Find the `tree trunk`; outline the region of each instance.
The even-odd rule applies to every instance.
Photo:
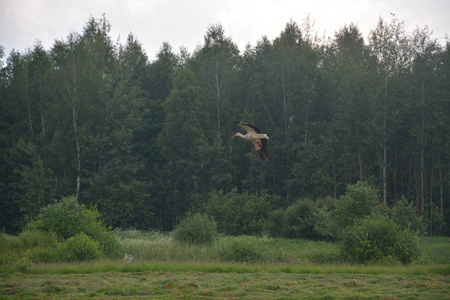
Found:
[[[76,145],[77,161],[77,169],[76,190],[76,196],[77,202],[79,201],[79,197],[81,182],[81,152],[78,134],[77,121],[77,116],[78,114],[75,107],[73,105],[72,110],[73,122],[74,136]]]
[[[217,118],[218,134],[220,134],[221,125],[220,110],[220,104],[222,95],[221,94],[221,81],[219,78],[219,63],[220,62],[216,61],[215,80],[216,88],[216,92],[217,98],[216,100]]]
[[[285,144],[287,147],[288,139],[288,127],[287,122],[288,118],[286,114],[287,109],[286,108],[287,103],[286,94],[286,90],[284,78],[284,69],[282,66],[281,73],[281,85],[282,89],[283,105],[283,112],[284,122],[285,140]]]
[[[385,204],[387,203],[387,120],[386,122],[387,116],[387,88],[388,78],[386,74],[384,86],[385,90],[385,93],[383,119],[383,142],[382,149],[383,147],[382,170],[382,203]]]
[[[424,142],[424,110],[423,106],[425,102],[425,94],[424,92],[425,82],[422,82],[422,91],[421,89],[422,94],[421,103],[422,103],[421,112],[421,120],[420,153],[420,197],[419,199],[420,203],[419,210],[421,215],[422,215],[424,211],[425,195],[424,187],[425,177],[424,170],[425,168],[424,163],[425,165],[424,159],[425,161],[424,155],[425,157]]]
[[[363,167],[361,151],[361,148],[358,144],[357,149],[357,153],[359,169],[359,179],[362,183],[363,179]],[[359,141],[360,138],[359,135],[359,131],[357,127],[355,128],[356,132],[356,135]]]
[[[440,193],[440,212],[442,216],[443,218],[444,216],[444,212],[443,195],[443,191],[442,174],[442,170],[440,160],[439,161],[439,181],[440,189],[439,187]]]

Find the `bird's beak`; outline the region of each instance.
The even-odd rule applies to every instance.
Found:
[[[234,139],[236,136],[237,135],[235,135],[231,137],[230,140]]]

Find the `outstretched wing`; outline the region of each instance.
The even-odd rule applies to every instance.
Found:
[[[242,128],[243,128],[248,132],[252,132],[261,133],[261,130],[258,128],[250,124],[244,122],[236,121],[235,122],[236,124]]]

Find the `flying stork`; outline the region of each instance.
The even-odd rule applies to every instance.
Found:
[[[237,125],[246,130],[246,134],[244,135],[239,132],[237,132],[234,136],[230,138],[230,140],[235,138],[237,136],[249,140],[254,144],[254,149],[251,151],[257,151],[257,156],[264,161],[268,161],[270,157],[267,146],[267,141],[269,138],[266,134],[262,133],[260,129],[254,126],[244,122],[235,121],[236,125]]]

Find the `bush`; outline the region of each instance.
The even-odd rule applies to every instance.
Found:
[[[205,212],[217,222],[219,232],[229,235],[258,235],[262,234],[266,226],[266,221],[271,210],[271,204],[277,201],[265,191],[258,193],[246,193],[239,194],[235,188],[227,194],[222,191],[210,192],[210,197],[205,206]]]
[[[359,182],[354,185],[349,185],[347,193],[338,200],[336,202],[335,209],[333,213],[333,222],[334,236],[338,237],[345,228],[353,225],[357,221],[371,214],[378,205],[379,201],[378,191],[367,183],[363,182]]]
[[[60,250],[61,255],[63,259],[70,262],[79,261],[91,260],[101,258],[102,254],[99,248],[99,243],[90,237],[83,233],[79,233],[74,236],[69,238],[61,245]]]
[[[313,213],[315,208],[314,202],[308,199],[302,199],[297,201],[286,209],[286,227],[287,238],[314,238],[314,218]]]
[[[285,209],[281,208],[270,212],[267,221],[266,230],[271,237],[296,238],[317,239],[330,238],[332,234],[332,222],[330,222],[335,201],[331,198],[327,198],[314,201],[307,199],[302,199],[298,200]]]
[[[407,229],[403,229],[387,216],[379,215],[370,215],[352,226],[346,229],[343,235],[342,248],[341,248],[343,256],[354,262],[363,263],[370,263],[377,262],[384,259],[389,256],[397,259],[404,264],[408,264],[419,255],[419,251],[418,238]]]
[[[23,249],[23,244],[21,240],[16,236],[11,236],[7,234],[1,233],[0,234],[0,266],[4,264],[8,264],[17,260],[21,257],[21,253]]]
[[[286,231],[287,227],[286,220],[286,211],[283,207],[278,209],[270,212],[268,216],[268,219],[266,225],[266,229],[270,237],[286,237],[287,235]]]
[[[0,249],[2,249],[2,251],[10,250],[15,251],[18,249],[24,248],[23,247],[23,243],[19,238],[15,236],[11,236],[7,234],[1,233],[0,234]]]
[[[54,232],[60,238],[65,240],[78,234],[83,233],[98,241],[101,251],[108,255],[115,253],[118,247],[118,243],[114,235],[108,231],[101,221],[101,217],[97,210],[92,208],[87,208],[83,205],[78,204],[74,195],[63,199],[42,209],[40,213],[35,220],[27,224],[26,228],[31,231],[37,231]]]
[[[29,230],[24,230],[26,231],[21,232],[18,237],[20,241],[21,241],[24,248],[43,247],[51,247],[57,244],[58,242],[57,238],[55,233],[51,232],[46,232],[37,230],[33,231]]]
[[[213,220],[208,216],[204,214],[198,213],[190,215],[183,219],[173,232],[174,240],[179,243],[196,244],[204,244],[208,245],[213,244],[214,238],[217,234],[217,226],[214,220]]]
[[[426,227],[421,217],[417,217],[415,208],[412,202],[408,204],[408,200],[403,196],[400,200],[396,202],[391,211],[391,215],[393,220],[400,226],[405,229],[408,229],[414,232],[418,233],[422,235],[426,234]]]
[[[221,244],[219,248],[218,253],[220,259],[225,261],[242,262],[248,262],[263,261],[267,251],[267,247],[264,246],[262,242],[255,238],[249,237],[240,237],[238,238],[234,238],[227,240]]]

